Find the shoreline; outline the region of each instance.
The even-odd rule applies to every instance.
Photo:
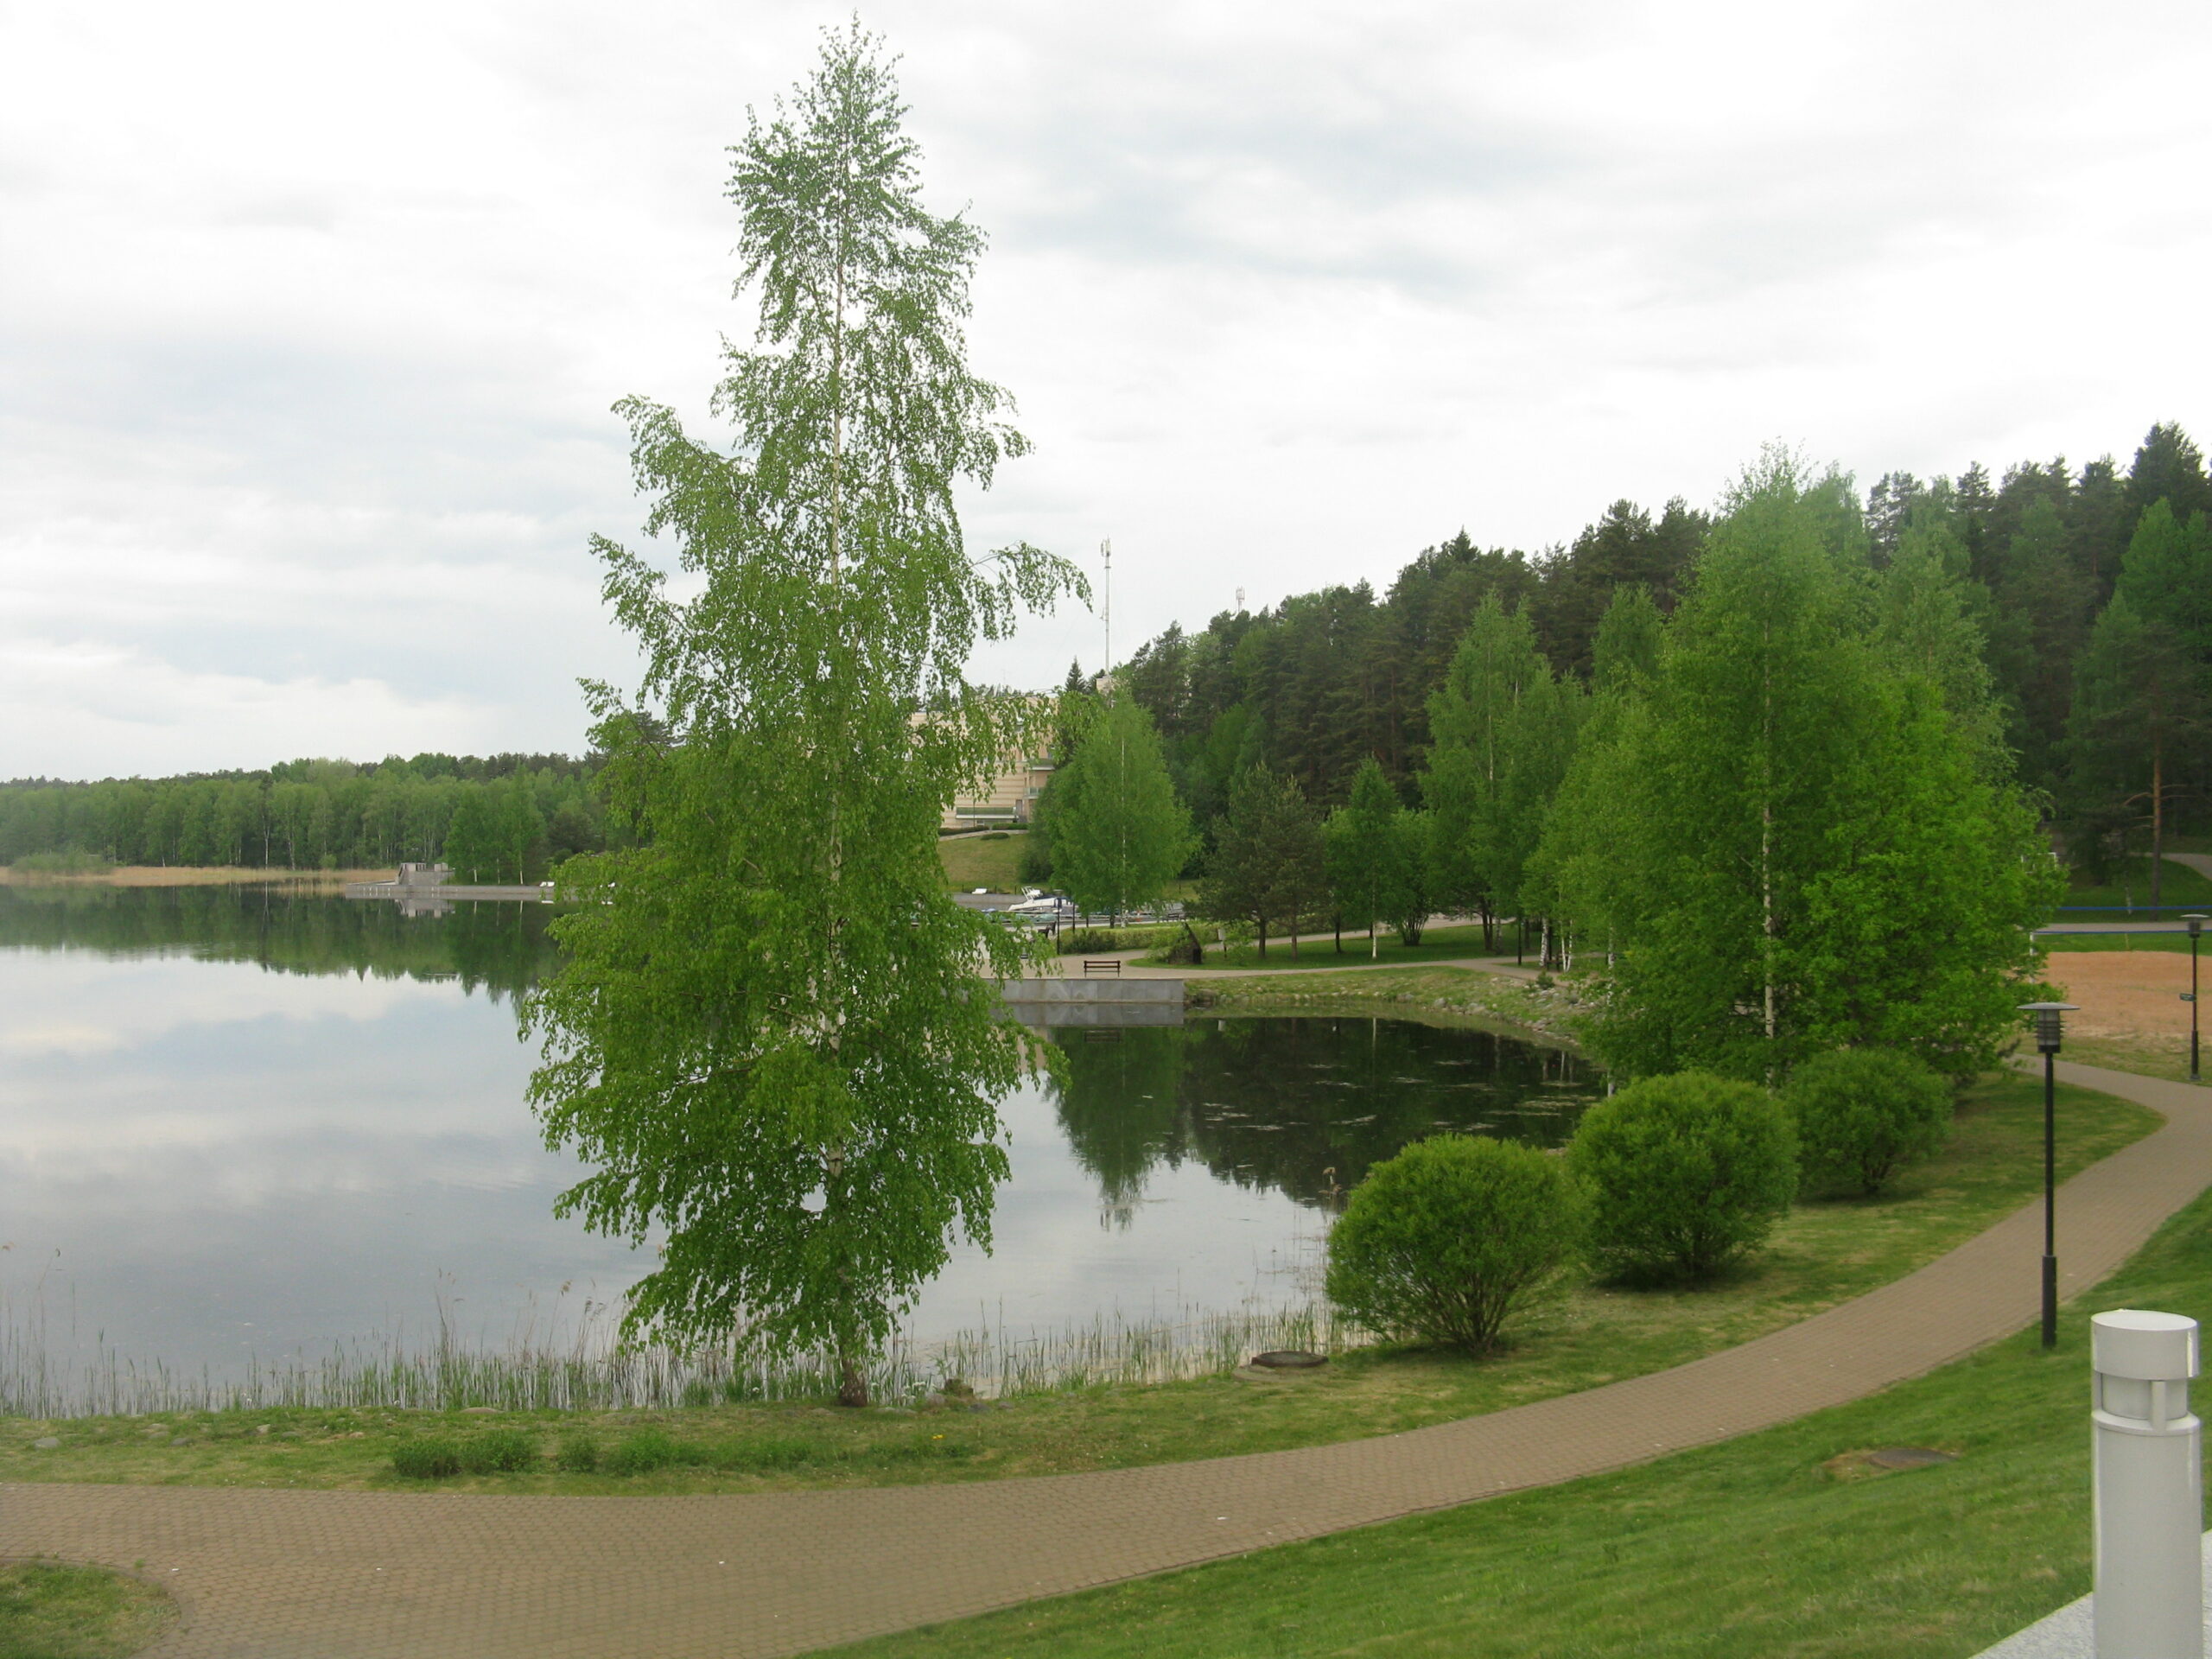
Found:
[[[273,886],[305,890],[340,892],[347,883],[394,880],[397,868],[334,870],[304,870],[264,867],[120,866],[80,874],[46,873],[0,866],[0,887],[146,888],[213,886]]]

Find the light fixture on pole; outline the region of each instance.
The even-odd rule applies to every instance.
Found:
[[[2200,912],[2183,915],[2190,943],[2191,972],[2191,988],[2186,997],[2191,1007],[2191,1032],[2190,1081],[2194,1084],[2201,1081],[2199,1058],[2199,1019],[2196,1006],[2198,1000],[2198,957],[2199,944],[2206,921],[2210,918]]]
[[[2037,1002],[2020,1006],[2020,1011],[2036,1015],[2036,1044],[2043,1056],[2044,1073],[2044,1249],[2042,1260],[2042,1345],[2047,1349],[2056,1347],[2057,1334],[2057,1274],[2055,1250],[2055,1058],[2062,1046],[2063,1012],[2075,1011],[2078,1006],[2059,1002]]]

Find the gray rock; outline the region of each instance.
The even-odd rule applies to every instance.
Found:
[[[58,1449],[61,1443],[58,1437],[48,1436],[35,1440],[33,1444],[35,1449],[43,1450]]]

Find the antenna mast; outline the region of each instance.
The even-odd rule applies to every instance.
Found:
[[[1103,563],[1103,596],[1102,610],[1104,629],[1105,659],[1103,666],[1104,673],[1110,674],[1112,664],[1111,642],[1111,545],[1109,538],[1102,541],[1101,549]]]

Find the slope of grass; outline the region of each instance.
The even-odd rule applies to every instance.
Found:
[[[956,892],[967,892],[980,887],[995,893],[1014,893],[1021,891],[1018,878],[1019,863],[1027,841],[1027,831],[993,832],[940,838],[938,845],[948,886]]]
[[[1984,1081],[1964,1102],[1952,1143],[1940,1158],[1903,1176],[1883,1198],[1799,1205],[1752,1268],[1709,1289],[1636,1291],[1586,1284],[1520,1326],[1510,1351],[1485,1361],[1428,1351],[1378,1348],[1342,1355],[1322,1372],[1253,1383],[1220,1376],[1185,1382],[1020,1395],[983,1409],[840,1412],[810,1404],[705,1406],[662,1411],[472,1414],[373,1410],[308,1410],[0,1421],[0,1479],[359,1488],[416,1485],[395,1473],[391,1459],[404,1446],[443,1439],[462,1451],[485,1436],[520,1428],[533,1440],[522,1469],[456,1477],[441,1484],[509,1492],[674,1492],[906,1484],[1070,1472],[1272,1450],[1396,1432],[1574,1391],[1680,1363],[1785,1325],[1898,1277],[1981,1230],[2040,1190],[2040,1084],[2009,1075]],[[2110,1096],[2068,1089],[2062,1096],[2061,1176],[2102,1158],[2156,1126],[2155,1114]],[[627,1474],[560,1468],[555,1459],[564,1439],[583,1436],[604,1459],[640,1435],[664,1437],[677,1450],[663,1467]]]
[[[2045,1354],[2031,1331],[1923,1378],[1782,1427],[1632,1469],[836,1650],[847,1659],[1306,1659],[1447,1655],[1467,1659],[1962,1659],[2090,1588],[2087,1320],[2092,1310],[2134,1305],[2212,1319],[2212,1194],[2178,1215],[2123,1272],[2066,1312],[2059,1348]],[[1955,1463],[1884,1475],[1856,1454],[1892,1444],[1932,1446],[1958,1454]]]
[[[2152,861],[2146,855],[2120,861],[2112,879],[2099,886],[2084,880],[2071,887],[2061,904],[2068,907],[2056,920],[2077,919],[2073,912],[2082,906],[2110,906],[2117,912],[2130,905],[2144,907],[2151,903]],[[2166,861],[2160,873],[2160,903],[2165,906],[2202,905],[2212,909],[2212,880],[2183,865]]]
[[[1185,1007],[1232,1013],[1325,1012],[1421,1019],[1439,1016],[1505,1022],[1541,1033],[1554,1043],[1573,1047],[1572,1021],[1582,1007],[1571,983],[1540,987],[1527,978],[1460,968],[1408,963],[1368,969],[1197,978],[1185,982]]]

